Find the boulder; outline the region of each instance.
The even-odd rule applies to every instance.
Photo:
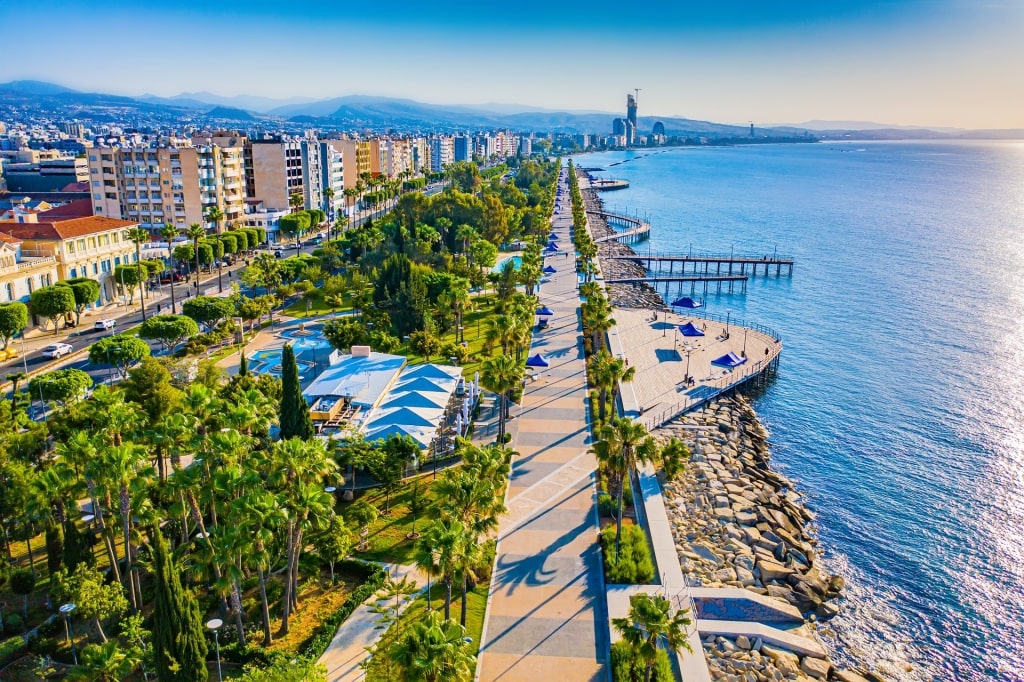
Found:
[[[739,649],[746,650],[751,650],[751,644],[748,638],[744,635],[739,635],[736,639],[736,645]]]
[[[816,611],[818,617],[824,620],[830,619],[838,615],[839,607],[831,602],[824,602],[819,605]]]
[[[828,660],[807,656],[801,662],[800,668],[805,673],[811,677],[817,679],[827,679],[830,670],[832,666]]]
[[[756,581],[755,577],[751,571],[738,564],[738,561],[735,570],[735,579],[745,586],[749,586],[754,585]]]
[[[756,563],[757,569],[759,570],[762,581],[767,582],[773,580],[778,580],[784,582],[794,573],[793,569],[787,568],[781,564],[769,561],[760,558]]]
[[[761,649],[761,653],[769,657],[777,669],[785,676],[796,675],[800,675],[800,669],[799,658],[794,654],[784,650],[768,645],[762,645]]]

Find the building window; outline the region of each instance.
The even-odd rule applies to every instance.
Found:
[[[94,237],[89,237],[88,240],[88,245],[90,249],[95,249],[97,244],[96,243],[96,238]]]
[[[73,279],[77,277],[77,268],[71,268],[70,271],[70,275],[72,279]]]
[[[6,287],[7,297],[8,301],[14,301],[14,292],[12,283],[6,283]]]
[[[93,275],[97,275],[99,274],[99,270],[97,262],[92,264]]]
[[[78,239],[77,242],[77,246],[79,250],[83,252],[86,250],[86,246],[85,241],[84,239]],[[70,246],[70,241],[69,244]]]
[[[27,278],[26,279],[26,283],[29,295],[30,294],[32,293],[34,289],[32,279],[31,277]]]

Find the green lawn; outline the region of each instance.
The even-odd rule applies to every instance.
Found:
[[[477,371],[481,371],[481,364],[489,357],[484,350],[484,331],[483,320],[493,315],[496,299],[495,295],[482,295],[472,298],[476,305],[476,309],[466,312],[464,316],[464,338],[472,355],[470,360],[462,367],[464,376],[471,377]],[[448,357],[433,357],[429,359],[414,353],[404,346],[395,353],[407,357],[409,364],[413,365],[431,362],[447,365],[450,361]],[[453,330],[440,336],[442,345],[455,341],[455,331]]]
[[[349,294],[345,294],[343,299],[344,303],[343,307],[335,309],[325,303],[320,292],[316,292],[313,298],[308,301],[309,308],[307,312],[307,299],[303,297],[299,297],[292,303],[280,311],[283,314],[295,318],[300,318],[320,316],[338,312],[344,312],[352,309],[351,298]]]
[[[356,499],[364,499],[380,511],[380,517],[369,526],[368,551],[352,553],[359,559],[404,564],[416,563],[413,557],[415,540],[407,538],[413,531],[413,516],[410,512],[408,502],[412,489],[411,480],[406,480],[401,489],[392,496],[389,514],[385,515],[386,502],[384,493],[379,488],[356,492]],[[429,486],[432,476],[428,474],[421,477],[424,497],[429,500]],[[416,522],[416,531],[421,533],[429,521],[423,512]],[[343,516],[350,503],[340,503],[339,511]]]

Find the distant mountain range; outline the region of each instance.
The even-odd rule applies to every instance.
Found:
[[[406,99],[353,95],[322,100],[300,97],[281,99],[246,95],[222,96],[206,92],[190,92],[167,98],[148,94],[135,97],[81,92],[56,84],[28,79],[0,84],[0,112],[34,108],[58,116],[114,121],[130,113],[192,123],[238,124],[266,129],[296,129],[304,127],[385,130],[465,130],[505,128],[521,131],[545,131],[610,134],[613,120],[622,116],[622,112],[580,111],[561,111],[511,104],[449,105],[429,104]],[[757,133],[780,137],[803,136],[812,133],[826,139],[874,139],[1001,138],[1024,137],[1024,131],[970,131],[951,128],[914,128],[853,121],[810,121],[796,125],[757,126]],[[643,116],[637,121],[641,134],[651,130],[655,122],[662,121],[668,135],[741,138],[749,135],[749,127],[672,117]]]

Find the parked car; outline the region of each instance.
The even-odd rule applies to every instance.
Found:
[[[73,348],[70,344],[62,343],[56,343],[43,348],[41,353],[43,357],[47,358],[56,359],[73,352]]]
[[[174,271],[173,275],[170,273],[164,273],[160,278],[160,284],[167,284],[171,283],[173,276],[173,281],[176,282],[182,281],[186,278],[180,273]]]
[[[94,329],[99,330],[104,330],[111,329],[115,328],[117,323],[116,319],[110,318],[104,318],[106,319],[97,320],[94,324]]]

